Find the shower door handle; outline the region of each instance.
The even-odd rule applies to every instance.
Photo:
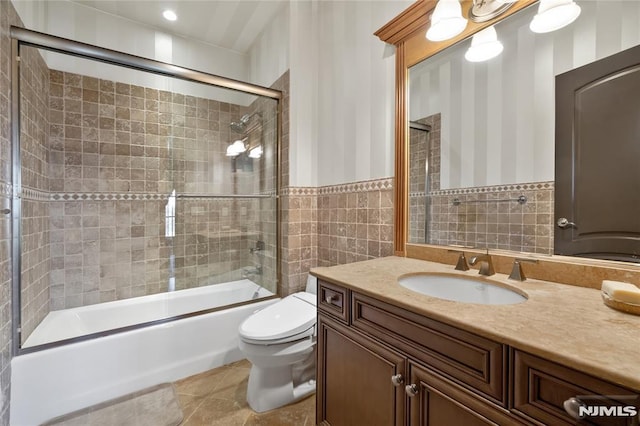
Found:
[[[563,218],[559,218],[556,223],[559,228],[564,229],[570,227],[572,227],[577,228],[577,224],[573,222],[570,222],[567,218],[561,217]]]

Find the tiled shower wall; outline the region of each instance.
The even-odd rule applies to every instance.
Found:
[[[51,70],[51,158],[50,165],[52,200],[51,230],[52,246],[52,309],[61,309],[167,291],[169,279],[169,255],[175,255],[177,289],[241,279],[243,266],[260,263],[249,251],[266,232],[260,223],[260,200],[214,198],[219,194],[256,194],[273,192],[274,182],[267,179],[266,158],[273,158],[273,147],[267,145],[262,159],[241,165],[225,155],[228,142],[243,136],[259,140],[275,126],[275,111],[271,112],[266,103],[244,107],[206,99]],[[176,236],[172,239],[165,237],[165,208],[170,192],[174,188],[179,195],[188,194],[191,198],[178,198],[176,205]],[[229,124],[249,112],[259,112],[250,122],[245,135],[231,133]]]
[[[11,247],[10,220],[8,216],[0,213],[0,393],[0,424],[9,426],[10,384],[11,370],[10,366],[11,358],[12,331],[11,312]],[[0,209],[10,208],[11,193],[10,132],[10,50],[9,26],[17,22],[17,15],[9,0],[0,0]]]
[[[21,51],[20,73],[21,77],[21,121],[22,207],[22,286],[21,290],[22,310],[21,334],[27,337],[50,311],[50,236],[48,191],[49,187],[48,164],[50,153],[48,139],[49,114],[48,101],[50,87],[48,77],[48,68],[37,50],[24,47]]]
[[[46,136],[48,121],[48,109],[46,103],[49,88],[46,68],[40,54],[26,52],[22,55],[21,70],[24,80],[21,100],[30,117],[22,122],[21,135],[30,152],[22,152],[25,166],[23,181],[25,199],[24,204],[23,225],[32,226],[31,231],[25,234],[23,241],[23,277],[29,280],[30,285],[24,288],[22,296],[30,298],[23,311],[25,329],[32,328],[48,311],[49,285],[48,266],[49,260],[48,221],[42,219],[48,215],[48,204],[46,198],[41,197],[42,192],[48,190],[48,181],[46,175],[46,163],[48,155]],[[11,82],[11,43],[9,35],[9,25],[23,25],[9,0],[0,0],[0,208],[8,210],[13,189],[11,185],[10,110]],[[0,409],[0,424],[9,425],[11,339],[12,332],[11,311],[11,278],[10,223],[8,215],[0,213],[0,389],[2,393]]]
[[[430,132],[414,129],[410,130],[410,148],[409,241],[415,243],[425,243],[443,245],[457,245],[548,254],[553,253],[553,182],[540,182],[441,190],[440,183],[440,163],[441,141],[440,137],[441,115],[435,114],[417,121],[430,127]],[[429,158],[428,175],[430,188],[426,191],[425,160]],[[522,196],[526,197],[526,202],[522,204],[515,201]]]

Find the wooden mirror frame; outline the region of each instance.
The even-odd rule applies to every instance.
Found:
[[[425,34],[428,27],[430,17],[437,2],[436,0],[419,0],[373,34],[386,43],[395,45],[396,51],[395,143],[395,176],[394,251],[396,256],[406,256],[408,218],[408,108],[408,75],[410,67],[435,54],[465,39],[479,31],[496,23],[518,11],[538,1],[539,0],[519,0],[505,12],[492,20],[480,23],[470,21],[464,31],[454,38],[441,42],[433,42],[426,39]],[[463,16],[469,16],[469,12],[473,4],[472,0],[461,0]]]

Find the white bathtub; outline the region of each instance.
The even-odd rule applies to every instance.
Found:
[[[250,304],[70,344],[14,357],[12,361],[11,394],[11,424],[15,426],[34,426],[54,417],[157,384],[176,380],[241,359],[242,355],[238,348],[237,329],[241,322],[255,311],[275,302],[277,298]],[[37,328],[29,339],[31,345],[85,334],[240,302],[251,299],[258,287],[252,281],[242,280],[212,286],[95,305],[54,312]],[[266,290],[260,289],[259,297],[273,295]]]

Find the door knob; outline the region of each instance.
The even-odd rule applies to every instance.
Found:
[[[577,225],[573,222],[571,222],[566,218],[562,217],[557,220],[557,225],[558,227],[563,229],[569,227],[576,227],[577,229]]]
[[[402,385],[404,381],[402,374],[396,374],[391,377],[391,380],[394,386],[397,386],[395,387]]]
[[[406,394],[410,397],[412,397],[416,396],[419,392],[419,388],[414,384],[410,384],[410,385],[405,386],[405,390]]]

